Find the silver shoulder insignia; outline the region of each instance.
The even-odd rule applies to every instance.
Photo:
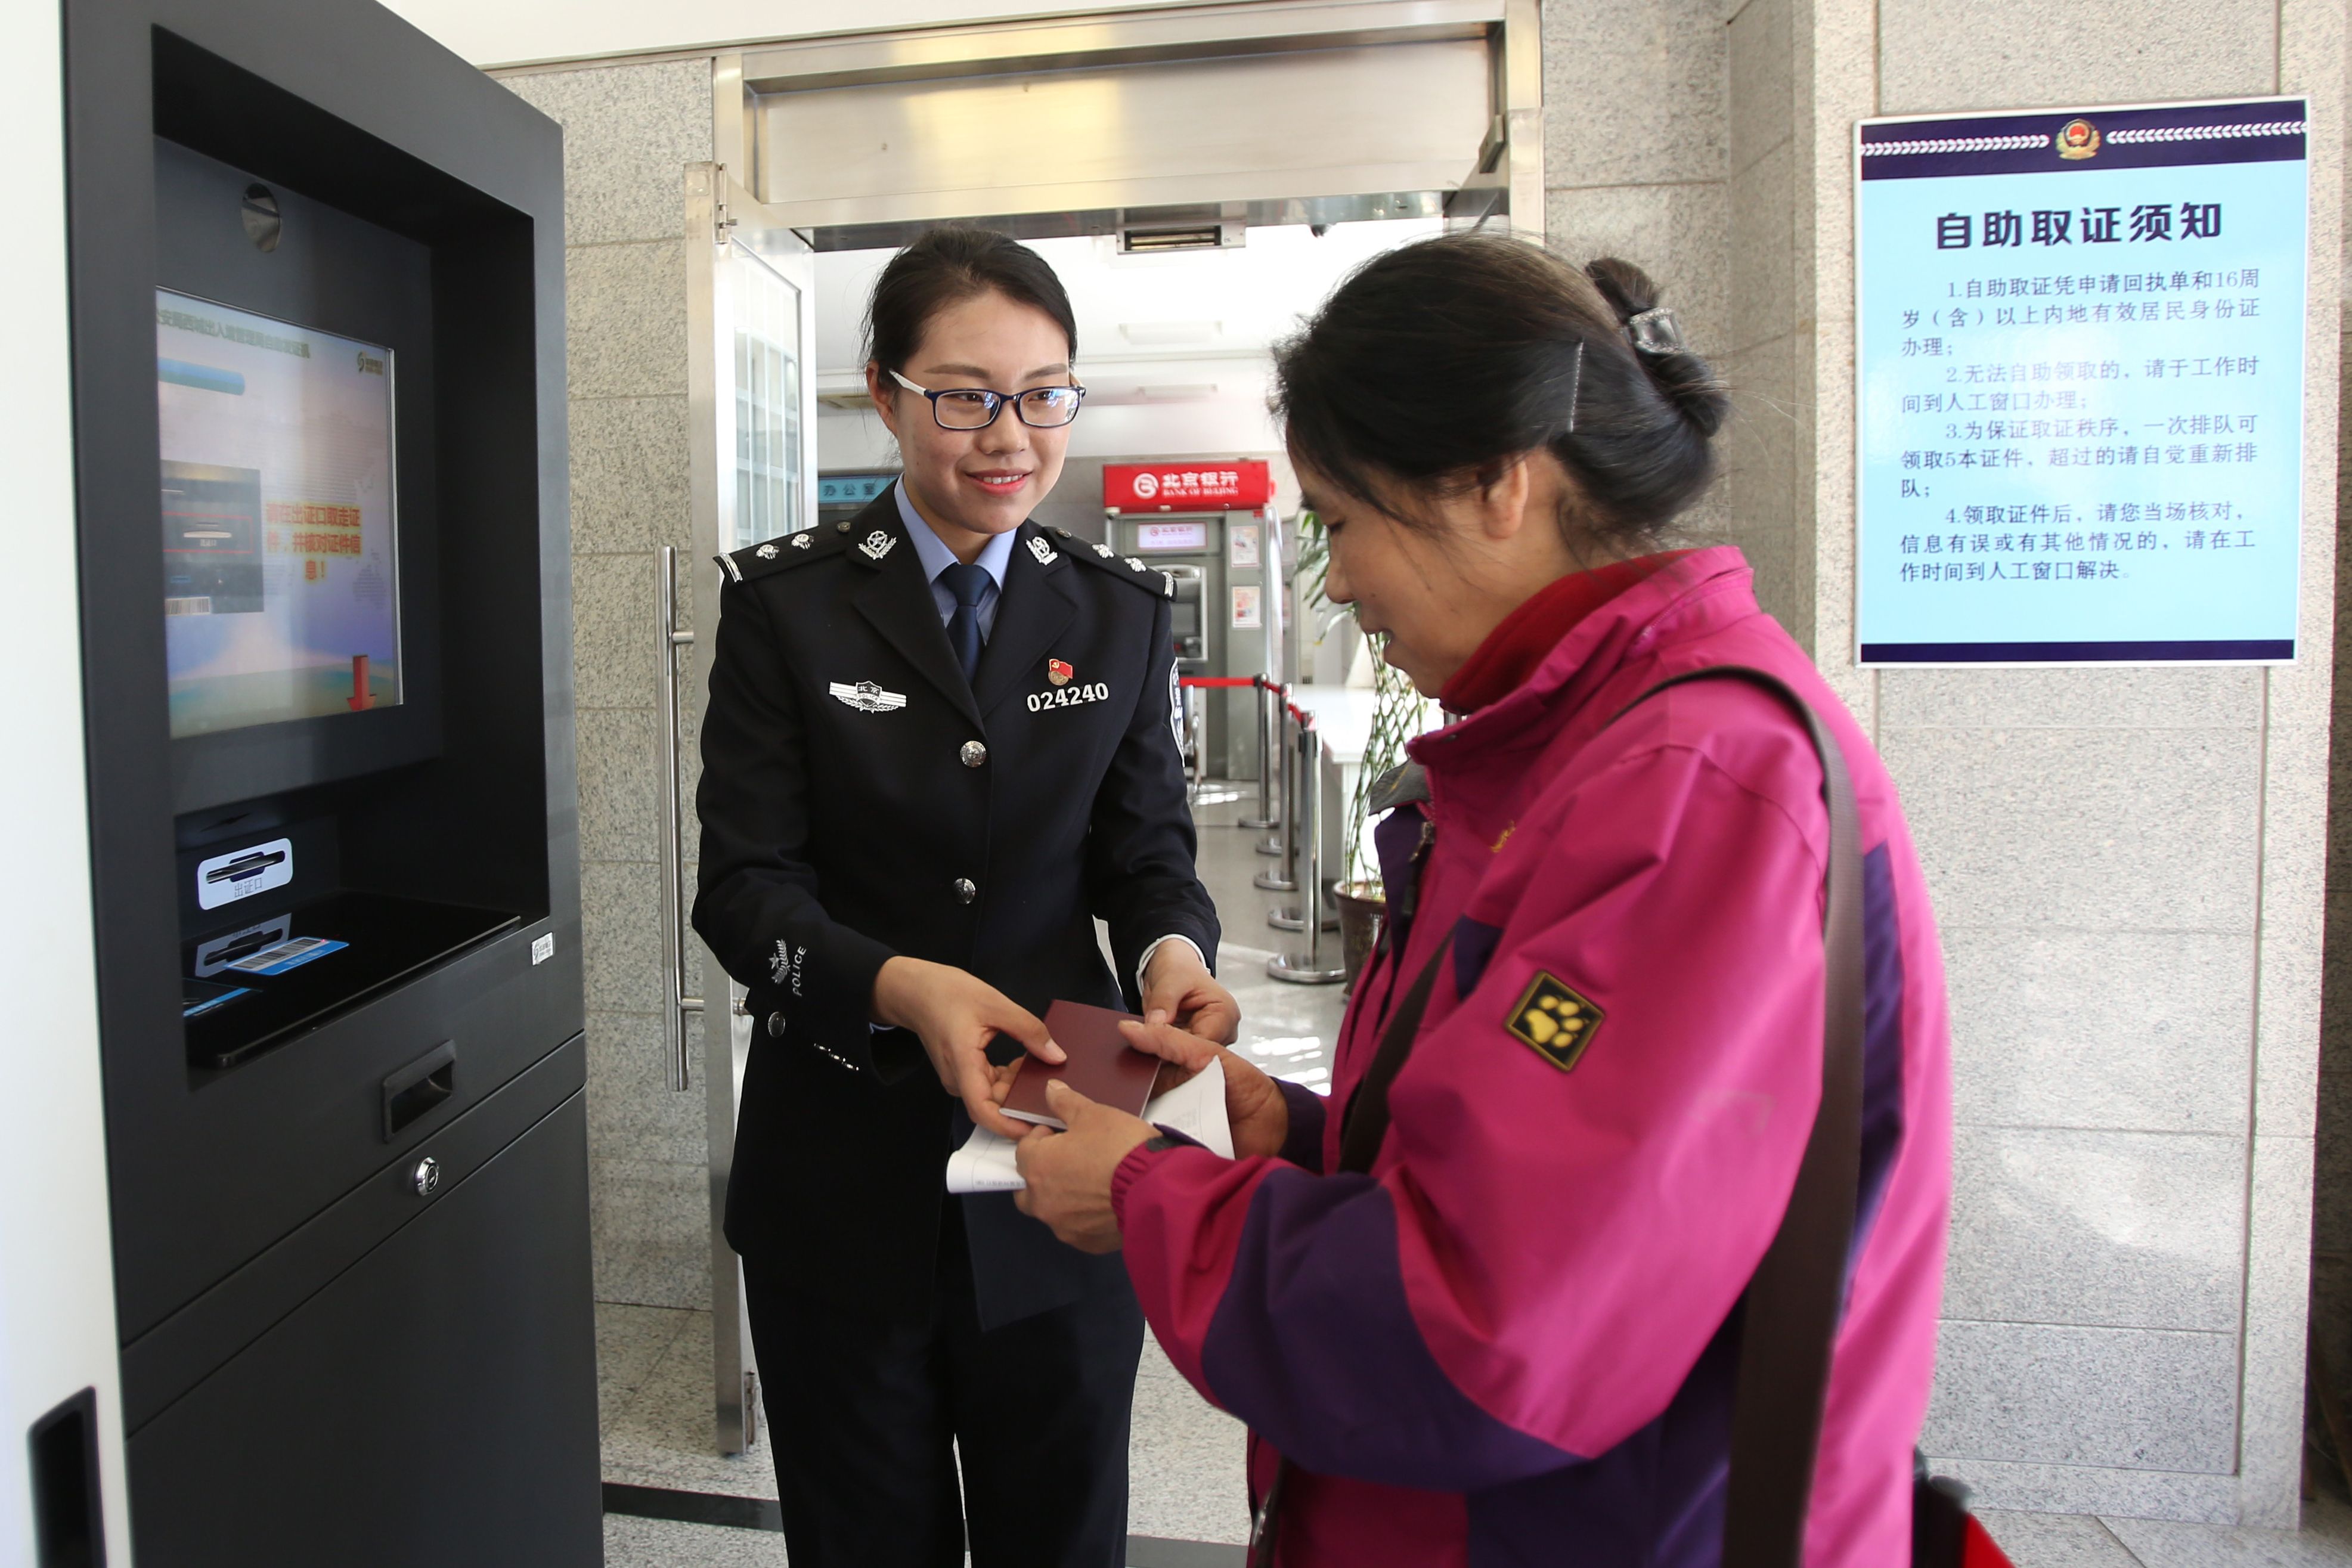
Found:
[[[1172,574],[1161,573],[1163,596],[1173,599],[1175,594],[1176,583]]]
[[[808,531],[802,531],[792,535],[791,542],[793,548],[804,550],[811,548],[812,535]]]
[[[1125,559],[1125,563],[1130,570],[1139,573],[1142,572],[1146,569],[1144,564],[1139,559],[1129,557]]]
[[[876,530],[868,534],[859,548],[869,559],[878,562],[884,559],[895,546],[896,539],[883,530]]]
[[[754,552],[764,560],[774,560],[780,552],[777,545],[773,542],[761,543]]]
[[[1096,543],[1092,547],[1097,555],[1107,559],[1111,557],[1115,552],[1110,545],[1107,543]]]
[[[1040,566],[1049,564],[1059,558],[1056,553],[1042,538],[1033,537],[1028,541],[1028,549]]]

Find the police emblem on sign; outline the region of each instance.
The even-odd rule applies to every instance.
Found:
[[[1506,1021],[1506,1029],[1562,1071],[1572,1070],[1605,1016],[1595,1005],[1548,972],[1538,972]]]
[[[2086,160],[2095,156],[2103,144],[2101,134],[2089,121],[2078,118],[2068,122],[2060,132],[2056,139],[2059,157],[2063,160],[2074,161]]]

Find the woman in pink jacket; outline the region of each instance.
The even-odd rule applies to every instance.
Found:
[[[1918,863],[1884,765],[1801,647],[1759,607],[1736,548],[1664,549],[1675,519],[1706,487],[1726,396],[1633,267],[1601,260],[1580,273],[1525,243],[1466,235],[1410,246],[1361,268],[1278,358],[1280,407],[1303,488],[1331,535],[1329,590],[1456,721],[1418,740],[1377,834],[1392,918],[1342,1026],[1328,1103],[1223,1052],[1237,1158],[1224,1159],[1061,1090],[1070,1130],[1024,1143],[1024,1205],[1076,1246],[1123,1251],[1149,1322],[1181,1373],[1250,1427],[1254,1501],[1287,1458],[1275,1560],[1286,1568],[1524,1564],[1711,1565],[1719,1561],[1741,1295],[1780,1223],[1821,1095],[1824,999],[1822,894],[1828,829],[1820,761],[1792,712],[1743,680],[1698,680],[1628,708],[1667,679],[1705,666],[1747,665],[1780,677],[1824,718],[1852,773],[1862,828],[1864,998],[1861,1183],[1805,1541],[1813,1568],[1886,1568],[1908,1560],[1912,1451],[1929,1391],[1949,1183],[1948,1019],[1939,946]],[[1340,1172],[1340,1128],[1389,1018],[1434,958],[1436,975],[1369,1172]],[[1215,1049],[1160,1023],[1131,1037],[1189,1065]]]

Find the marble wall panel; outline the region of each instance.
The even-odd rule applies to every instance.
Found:
[[[2239,933],[1968,928],[1944,931],[1953,1033],[1955,1117],[1963,1124],[2227,1134],[2242,1140],[2249,1112],[2254,956],[2252,937]]]
[[[2246,1207],[2244,1137],[1962,1126],[1955,1138],[1953,1217],[1943,1312],[1952,1320],[2235,1331],[2239,1326]]]
[[[1920,1445],[1930,1457],[2228,1476],[2235,1468],[2238,1341],[2234,1334],[1948,1321],[1939,1333],[1937,1381]]]
[[[1718,0],[1651,0],[1645,4],[1587,4],[1575,0],[1547,0],[1542,8],[1546,182],[1551,188],[1721,180],[1726,171],[1726,31]]]
[[[1881,735],[1882,752],[1901,791],[1943,928],[2253,931],[2259,830],[2259,737],[2228,731],[1895,730]],[[1901,672],[1881,673],[1887,688],[1907,678]]]
[[[2271,92],[2276,81],[2277,17],[2271,0],[2210,0],[2196,5],[2151,5],[2106,0],[2055,10],[2014,0],[1883,0],[1879,7],[1880,113],[1895,114],[2092,103],[2132,103]]]
[[[683,165],[710,158],[712,113],[711,65],[698,58],[518,75],[506,79],[506,86],[564,127],[566,148],[566,242],[573,246],[676,237],[682,231],[684,212]]]

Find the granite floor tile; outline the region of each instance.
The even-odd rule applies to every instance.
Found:
[[[1130,1443],[1129,1531],[1134,1534],[1180,1540],[1241,1543],[1247,1536],[1244,1426],[1202,1398],[1171,1371],[1171,1376],[1139,1376]]]
[[[706,1165],[591,1157],[591,1220],[597,1300],[656,1306],[707,1309],[709,1297],[709,1183]]]
[[[772,1446],[763,1439],[746,1454],[724,1458],[717,1453],[709,1314],[698,1311],[684,1314],[681,1329],[604,1435],[604,1476],[607,1481],[770,1500],[776,1496]]]
[[[697,1315],[690,1310],[600,1301],[595,1306],[600,1413],[600,1429],[609,1428],[625,1406],[632,1402],[665,1352]]]
[[[2324,1495],[2304,1505],[2304,1528],[2296,1531],[2234,1529],[2164,1521],[2111,1518],[2104,1521],[2144,1568],[2345,1568],[2352,1563],[2352,1505]],[[2021,1560],[2017,1568],[2032,1568]]]
[[[2142,1568],[2136,1557],[2094,1516],[1980,1510],[1979,1518],[2015,1568]]]
[[[784,1568],[788,1559],[781,1533],[608,1514],[604,1521],[604,1568]]]

